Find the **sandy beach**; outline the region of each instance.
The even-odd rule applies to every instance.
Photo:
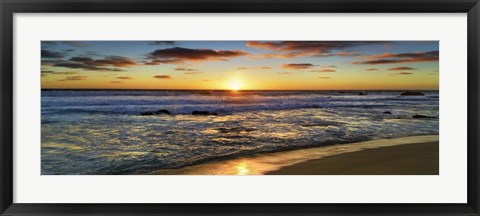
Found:
[[[265,173],[271,175],[439,175],[439,142],[427,142],[423,143],[408,144],[371,149],[325,157],[285,167],[279,170]]]
[[[177,175],[181,174],[186,175],[438,175],[439,171],[439,135],[425,135],[388,139],[381,139],[355,143],[343,144],[312,148],[302,149],[280,152],[260,154],[249,157],[244,157],[222,161],[212,162],[176,169],[156,171],[150,174],[171,175]]]

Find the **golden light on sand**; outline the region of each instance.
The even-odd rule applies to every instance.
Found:
[[[231,81],[230,79],[229,85],[230,89],[234,91],[240,90],[242,87],[242,83],[240,79],[232,79]]]
[[[235,167],[237,172],[236,171],[237,175],[248,175],[250,173],[250,169],[247,163],[244,162],[239,164]]]

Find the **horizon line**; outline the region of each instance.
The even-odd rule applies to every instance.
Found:
[[[241,89],[237,90],[227,89],[126,89],[118,88],[114,89],[108,88],[43,88],[40,90],[47,90],[45,91],[54,90],[102,90],[107,91],[111,90],[112,91],[144,91],[439,91],[439,89]]]

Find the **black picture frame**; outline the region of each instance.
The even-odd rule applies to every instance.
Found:
[[[1,140],[0,151],[0,215],[149,215],[368,215],[375,214],[388,215],[479,215],[479,150],[478,146],[479,136],[479,117],[478,113],[479,97],[479,22],[480,6],[477,0],[334,0],[222,0],[70,0],[1,0],[1,56],[0,60],[1,70],[0,77],[1,83],[0,92],[0,134]],[[13,40],[13,13],[90,13],[212,13],[314,13],[468,13],[468,19],[468,186],[468,202],[464,204],[27,204],[13,203],[13,123]]]

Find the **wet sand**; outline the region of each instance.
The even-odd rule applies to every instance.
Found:
[[[302,149],[280,152],[261,154],[220,161],[216,161],[186,167],[178,169],[160,170],[150,173],[154,175],[437,175],[439,171],[439,135],[424,135],[387,139],[382,139],[353,143]]]
[[[285,167],[278,170],[266,173],[272,175],[439,175],[439,142],[427,142],[425,143],[418,143],[384,147],[340,154],[317,159],[310,160],[305,162]]]

